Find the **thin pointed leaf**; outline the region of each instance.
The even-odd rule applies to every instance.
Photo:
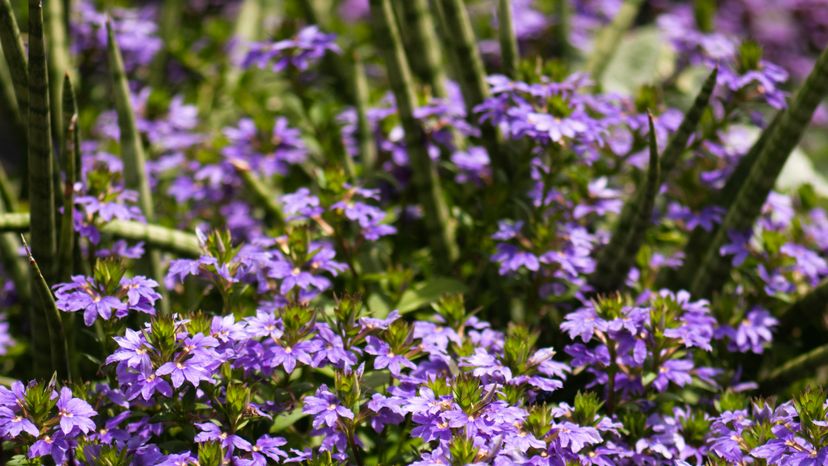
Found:
[[[231,57],[231,64],[227,67],[224,81],[228,92],[232,93],[236,88],[241,77],[242,71],[236,64],[241,63],[243,57],[238,55],[247,50],[246,44],[260,39],[263,33],[262,20],[263,13],[262,0],[244,0],[238,10],[234,28],[233,38],[237,45],[234,49],[235,56]]]
[[[788,108],[783,111],[777,123],[772,125],[766,140],[757,151],[756,157],[744,182],[739,186],[722,222],[702,256],[699,267],[693,275],[690,290],[694,295],[706,297],[719,290],[730,272],[731,258],[720,254],[720,248],[729,241],[729,232],[749,232],[760,213],[763,205],[790,154],[801,138],[816,108],[828,91],[828,47],[819,57],[812,71],[794,97]]]
[[[27,252],[28,259],[33,271],[33,282],[35,302],[38,306],[42,306],[46,311],[47,332],[51,357],[51,372],[62,378],[71,380],[70,363],[70,355],[66,338],[61,314],[57,307],[51,290],[23,236],[20,235]],[[42,327],[35,330],[42,331]]]
[[[145,155],[142,141],[136,125],[136,119],[133,111],[126,74],[121,53],[116,40],[111,21],[109,18],[106,23],[108,42],[108,56],[113,85],[120,135],[121,154],[124,165],[125,186],[138,192],[138,204],[147,221],[152,222],[155,216],[151,193],[145,165]],[[160,283],[163,277],[160,255],[149,246],[144,257],[146,273]],[[166,300],[162,300],[162,310],[166,310]]]
[[[501,64],[504,74],[512,79],[516,78],[515,74],[518,68],[519,54],[517,39],[515,35],[513,20],[512,9],[510,0],[499,0],[498,5],[498,26],[501,57]]]
[[[413,114],[416,102],[411,75],[389,0],[370,0],[371,12],[375,28],[377,45],[383,53],[390,81],[405,134],[405,143],[411,162],[414,186],[424,210],[424,218],[434,256],[447,259],[439,262],[444,267],[450,265],[459,255],[455,239],[454,226],[451,221],[448,208],[436,169],[426,149],[425,136],[423,129]]]
[[[617,49],[623,35],[632,25],[644,0],[625,0],[616,14],[611,23],[598,32],[593,49],[587,61],[586,68],[587,73],[591,75],[596,82],[600,82],[606,67]]]
[[[75,176],[77,171],[78,159],[80,153],[77,123],[78,117],[74,91],[70,77],[67,73],[64,77],[62,94],[63,98],[63,126],[65,130],[65,140],[63,156],[63,213],[61,219],[60,239],[58,245],[59,262],[58,273],[59,280],[63,282],[68,281],[73,271],[73,264],[76,233],[74,229],[74,187],[76,180]]]
[[[445,74],[443,59],[439,42],[435,36],[435,24],[429,10],[428,0],[409,0],[400,2],[394,2],[394,6],[399,8],[401,27],[407,34],[410,49],[407,55],[412,61],[413,70],[423,82],[429,85],[435,97],[446,97]]]
[[[692,105],[685,114],[679,127],[671,138],[661,157],[661,166],[662,178],[666,180],[675,166],[685,149],[690,138],[698,125],[704,112],[708,105],[716,84],[718,73],[718,68],[715,68],[710,74],[703,84]]]
[[[554,0],[552,8],[552,15],[557,19],[554,27],[553,34],[554,40],[552,45],[555,57],[560,58],[566,58],[570,56],[572,52],[572,48],[570,44],[571,16],[572,18],[570,0]]]
[[[375,167],[377,159],[377,150],[376,143],[367,114],[368,110],[370,106],[368,85],[366,76],[364,66],[359,57],[355,55],[354,60],[354,92],[356,104],[357,122],[357,135],[359,150],[359,154],[363,169],[363,175],[369,174]]]
[[[0,0],[0,42],[13,81],[17,103],[21,115],[27,115],[29,102],[28,93],[28,74],[26,53],[17,23],[9,0]]]
[[[28,115],[21,113],[15,91],[15,86],[5,61],[2,58],[2,48],[0,45],[0,114],[8,117],[0,119],[0,123],[4,128],[7,134],[13,139],[12,146],[24,151],[26,146],[26,124],[25,119]]]
[[[616,290],[621,287],[633,263],[652,221],[654,205],[660,184],[660,164],[652,115],[649,115],[649,164],[645,183],[624,206],[621,214],[611,237],[610,241],[600,254],[592,282],[597,291],[603,292]]]
[[[53,171],[54,163],[52,154],[48,74],[43,28],[42,4],[40,0],[29,0],[29,35],[28,82],[29,88],[28,153],[29,195],[31,215],[38,220],[30,224],[31,252],[44,276],[48,279],[54,277],[56,250],[56,227],[54,198]],[[38,297],[39,289],[36,279],[31,281],[33,304],[31,316],[32,336],[32,350],[34,357],[34,372],[41,377],[51,372],[49,360],[40,357],[49,352],[49,338],[40,331],[48,322],[48,309],[44,300]]]

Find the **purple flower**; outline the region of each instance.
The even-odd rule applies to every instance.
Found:
[[[158,376],[170,375],[174,387],[177,389],[183,384],[185,380],[190,382],[194,387],[198,387],[201,380],[211,382],[212,373],[206,367],[206,361],[197,357],[193,357],[182,361],[178,360],[164,363],[154,372]]]
[[[249,44],[249,50],[242,63],[243,67],[255,66],[259,68],[265,68],[269,63],[274,62],[271,67],[272,71],[279,72],[289,68],[293,68],[301,71],[307,69],[310,64],[319,60],[328,52],[339,53],[340,49],[335,42],[336,35],[322,33],[317,26],[310,26],[301,30],[295,38],[279,41],[274,43],[262,42]]]
[[[115,296],[102,295],[93,279],[78,275],[72,277],[71,282],[59,284],[54,286],[57,308],[64,312],[74,312],[82,310],[85,325],[91,326],[99,316],[107,321],[112,318],[113,314],[118,314],[127,310],[127,305]]]
[[[318,349],[318,343],[311,341],[301,341],[291,345],[274,345],[269,363],[271,367],[283,366],[285,372],[289,374],[293,372],[298,362],[308,365],[313,364],[313,355]]]
[[[248,441],[239,436],[222,432],[219,426],[211,422],[195,423],[195,426],[199,428],[201,432],[195,436],[194,441],[200,443],[211,441],[219,442],[228,456],[233,454],[236,448],[246,451],[251,451],[252,447]]]
[[[666,389],[670,382],[681,387],[693,381],[690,373],[694,365],[692,361],[683,359],[677,359],[664,362],[659,368],[656,379],[652,382],[657,391],[662,392]]]
[[[83,433],[87,433],[95,429],[95,425],[91,418],[97,414],[87,402],[78,398],[72,397],[72,392],[68,387],[63,387],[60,392],[59,398],[57,402],[58,414],[60,418],[60,428],[64,435],[69,435],[76,428]]]
[[[113,354],[107,357],[105,363],[109,364],[116,362],[129,368],[144,370],[151,368],[151,362],[149,352],[153,349],[145,339],[143,334],[127,328],[123,337],[117,336],[113,338],[119,347]]]
[[[772,330],[779,322],[767,311],[760,308],[755,308],[747,313],[746,317],[735,328],[730,326],[723,326],[719,331],[719,335],[728,338],[729,342],[728,347],[731,351],[746,352],[750,351],[757,354],[761,354],[764,350],[764,346],[772,341]]]
[[[554,436],[556,443],[561,447],[575,453],[581,451],[585,446],[600,443],[602,439],[598,431],[592,427],[585,427],[569,422],[564,422],[553,425],[550,434]]]
[[[374,368],[378,370],[388,368],[392,375],[399,377],[403,366],[414,370],[417,366],[403,355],[398,355],[393,353],[389,345],[385,342],[374,336],[368,336],[366,339],[367,345],[364,352],[375,356],[374,364]]]
[[[335,395],[329,391],[327,385],[323,384],[316,390],[315,395],[310,395],[305,398],[303,404],[303,413],[314,415],[313,424],[314,428],[318,429],[324,426],[332,428],[336,425],[339,418],[354,419],[354,415],[351,410],[341,405]]]
[[[21,413],[17,413],[8,407],[2,406],[0,409],[0,437],[5,438],[14,438],[25,432],[35,437],[39,436],[39,429],[26,417]]]

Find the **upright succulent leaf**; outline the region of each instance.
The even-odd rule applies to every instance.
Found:
[[[401,27],[406,31],[411,51],[408,55],[412,60],[413,71],[430,87],[434,96],[441,97],[446,97],[445,73],[441,48],[436,36],[434,21],[429,10],[428,0],[410,0],[402,2],[393,2],[400,9]]]
[[[720,249],[729,239],[728,233],[749,231],[758,217],[766,199],[790,154],[801,138],[817,106],[828,91],[828,47],[819,57],[812,71],[785,110],[781,114],[778,121],[770,126],[765,142],[761,142],[746,178],[737,188],[732,203],[728,207],[724,219],[706,249],[701,252],[702,258],[698,268],[692,276],[690,291],[699,296],[708,296],[720,289],[729,273],[731,265],[730,257],[723,257],[720,253]]]
[[[427,151],[424,131],[414,116],[416,101],[411,75],[389,0],[370,0],[371,12],[376,34],[376,41],[383,54],[388,72],[390,84],[393,91],[405,134],[405,142],[412,168],[415,188],[424,210],[424,216],[433,254],[437,257],[447,258],[439,263],[448,265],[455,260],[459,254],[455,240],[454,227],[435,166],[432,162]]]
[[[24,116],[28,114],[29,99],[27,62],[25,50],[18,26],[9,0],[0,0],[0,41],[5,59],[10,71],[20,114]]]
[[[47,49],[50,87],[50,101],[51,105],[52,129],[54,135],[57,140],[61,140],[63,133],[63,112],[61,108],[63,103],[62,92],[63,79],[66,72],[71,69],[71,64],[68,43],[67,32],[64,21],[63,1],[47,0],[44,5],[45,32],[49,45]]]
[[[626,202],[611,237],[610,241],[600,254],[592,282],[596,290],[600,292],[614,291],[621,287],[633,263],[652,220],[655,201],[659,189],[661,176],[660,164],[652,115],[649,115],[649,164],[645,183],[636,193],[634,197]]]
[[[25,265],[19,253],[20,249],[20,243],[17,238],[16,234],[9,232],[3,232],[0,227],[0,264],[2,264],[3,270],[7,272],[15,287],[15,291],[18,295],[24,305],[30,304],[30,292],[29,277],[27,273]],[[0,166],[0,172],[2,172],[2,177],[0,177],[0,190],[4,193],[0,200],[0,220],[8,212],[13,212],[16,208],[16,198],[11,190],[1,165]],[[17,231],[27,231],[28,225]],[[11,204],[15,205],[14,209],[8,206]]]
[[[611,23],[603,28],[596,36],[594,47],[586,63],[586,72],[591,75],[596,82],[600,82],[606,68],[621,42],[623,35],[632,25],[644,0],[625,0]]]
[[[126,186],[138,192],[138,203],[141,210],[148,222],[152,222],[154,218],[154,208],[149,183],[146,172],[144,149],[140,134],[137,129],[136,120],[132,107],[126,74],[121,53],[115,38],[111,20],[107,20],[106,25],[108,41],[108,53],[120,133],[120,143],[124,168],[124,177]],[[146,252],[145,258],[147,273],[160,283],[163,277],[160,254],[150,247]],[[163,299],[162,308],[167,303]]]
[[[679,127],[670,139],[661,157],[661,166],[662,178],[666,180],[677,163],[685,149],[690,138],[697,127],[708,105],[716,84],[718,73],[718,68],[715,68],[710,74],[703,84],[692,105],[685,114]]]
[[[55,259],[57,255],[56,232],[56,217],[54,200],[53,169],[54,165],[51,141],[51,135],[48,70],[46,56],[46,45],[44,39],[42,2],[38,0],[29,0],[29,36],[28,87],[29,95],[28,162],[30,210],[32,217],[38,220],[30,224],[31,250],[33,258],[39,265],[39,269],[48,281],[55,276]],[[35,373],[42,376],[51,372],[50,347],[49,337],[41,331],[50,321],[47,296],[42,296],[42,289],[36,276],[31,284],[34,303],[31,315],[32,336]]]
[[[59,260],[58,271],[58,277],[61,282],[68,281],[72,273],[76,233],[74,229],[74,186],[76,182],[76,174],[79,161],[80,151],[78,129],[78,115],[74,91],[70,77],[67,73],[64,77],[62,94],[63,100],[63,127],[65,131],[65,140],[62,160],[63,174],[63,209],[58,247]]]
[[[519,57],[519,52],[517,40],[514,29],[512,9],[510,0],[499,0],[498,5],[498,27],[500,46],[501,60],[501,64],[504,74],[515,80],[515,74],[518,67]]]

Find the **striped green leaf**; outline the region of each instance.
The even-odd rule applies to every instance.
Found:
[[[611,237],[610,241],[600,254],[592,281],[596,291],[603,292],[614,291],[621,287],[629,271],[644,240],[646,233],[652,222],[655,200],[659,190],[661,175],[660,164],[652,115],[649,115],[649,163],[645,182],[632,198],[626,202]]]
[[[121,239],[132,241],[141,241],[152,247],[185,257],[197,257],[201,255],[201,248],[197,237],[193,234],[152,224],[148,224],[135,221],[114,220],[99,226],[102,233]],[[0,213],[0,233],[14,232],[19,233],[27,231],[30,225],[30,215],[26,213]]]
[[[696,129],[709,102],[715,88],[718,74],[718,68],[715,68],[710,74],[703,84],[692,105],[685,114],[679,127],[670,139],[667,146],[663,152],[661,159],[661,170],[663,179],[668,179],[670,173],[677,163],[685,149],[690,138]]]
[[[408,55],[414,72],[425,83],[430,87],[434,96],[441,97],[446,97],[445,73],[441,51],[435,31],[435,24],[429,10],[428,0],[409,0],[400,2],[393,2],[395,7],[399,8],[399,13],[401,29],[405,31],[408,41],[409,51]]]
[[[731,265],[730,257],[723,257],[719,252],[720,248],[729,241],[728,233],[749,231],[760,214],[763,205],[790,154],[801,138],[817,106],[828,92],[828,47],[819,57],[812,71],[794,97],[789,105],[767,131],[764,142],[756,143],[759,147],[743,182],[735,187],[735,195],[720,226],[702,254],[698,268],[692,276],[690,291],[698,296],[709,296],[720,289],[730,271]]]
[[[17,103],[21,115],[28,115],[28,74],[26,54],[18,26],[9,0],[0,0],[0,42],[13,81]]]
[[[42,2],[38,0],[29,0],[29,31],[28,82],[29,106],[28,131],[28,165],[30,213],[37,221],[30,224],[31,254],[39,265],[39,269],[47,280],[54,278],[56,251],[56,217],[54,200],[53,171],[54,166],[51,139],[51,132],[48,71],[43,26]],[[50,355],[50,340],[41,330],[49,324],[49,310],[46,297],[42,295],[42,288],[36,278],[31,281],[33,302],[30,322],[32,329],[32,351],[34,358],[34,371],[37,376],[44,377],[52,372]]]
[[[355,54],[354,59],[354,90],[357,118],[357,135],[360,158],[363,170],[363,175],[368,175],[375,167],[377,159],[377,150],[376,143],[370,123],[367,114],[370,106],[368,85],[366,76],[364,66],[359,56]]]
[[[443,267],[447,267],[460,255],[455,240],[455,230],[435,166],[428,155],[424,130],[414,116],[416,101],[410,70],[393,14],[389,0],[370,0],[371,12],[376,35],[376,43],[383,55],[405,135],[405,143],[411,162],[414,186],[422,205],[433,256],[447,259],[439,262]]]
[[[244,160],[236,159],[230,162],[234,167],[239,175],[248,191],[257,200],[257,205],[261,205],[265,210],[269,219],[271,224],[278,226],[284,225],[284,216],[282,212],[281,207],[277,200],[277,194],[267,187],[263,181],[253,173],[250,166]]]
[[[76,237],[73,220],[74,210],[74,188],[80,153],[78,129],[78,114],[74,91],[70,77],[66,74],[63,81],[62,95],[63,99],[63,126],[65,133],[62,165],[63,169],[63,209],[58,246],[59,261],[58,268],[58,277],[60,281],[68,281],[73,271],[73,262]]]

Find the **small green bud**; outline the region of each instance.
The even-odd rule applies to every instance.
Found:
[[[200,443],[198,449],[198,464],[201,466],[222,466],[224,458],[224,453],[220,444],[214,441],[210,441],[208,442]]]
[[[435,303],[432,306],[437,313],[444,318],[448,326],[454,329],[459,329],[466,321],[468,317],[465,306],[463,294],[448,294],[444,295]]]
[[[761,45],[754,41],[750,40],[746,40],[740,44],[737,52],[738,70],[741,74],[754,70],[760,69],[760,65],[763,55],[763,49]]]
[[[460,435],[453,437],[449,445],[449,449],[451,457],[451,462],[452,466],[464,466],[468,464],[475,463],[478,455],[478,448],[475,447],[472,439],[468,438],[464,435]]]
[[[594,392],[587,392],[583,393],[578,391],[574,400],[573,421],[582,426],[594,426],[597,422],[596,417],[600,409],[604,403],[598,399],[598,395]]]

